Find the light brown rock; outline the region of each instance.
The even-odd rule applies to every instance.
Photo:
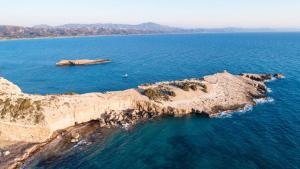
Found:
[[[280,79],[285,78],[284,74],[278,73],[279,74],[275,74],[274,77],[278,79]]]
[[[6,156],[10,155],[10,151],[5,151],[4,150],[3,155]]]
[[[99,120],[101,127],[116,127],[124,125],[135,125],[139,120],[151,118],[165,114],[176,116],[180,116],[192,113],[200,114],[206,117],[212,117],[224,112],[239,110],[247,106],[255,105],[253,99],[264,97],[267,89],[264,83],[261,79],[266,77],[266,75],[252,75],[256,77],[253,81],[252,76],[240,75],[233,75],[226,72],[203,77],[203,79],[193,79],[180,81],[164,82],[148,85],[142,85],[138,88],[121,91],[102,93],[90,93],[78,95],[34,95],[22,93],[20,88],[5,79],[0,78],[0,140],[13,141],[38,142],[42,142],[50,137],[55,131],[93,120]],[[159,92],[154,101],[143,94],[146,89],[152,89]],[[199,85],[198,86],[199,90],[184,90],[174,84]],[[175,94],[166,95],[165,92],[174,92]]]
[[[81,60],[62,60],[55,64],[58,66],[69,66],[84,65],[99,64],[104,63],[111,62],[111,60],[105,59],[100,59],[92,60],[85,59]]]

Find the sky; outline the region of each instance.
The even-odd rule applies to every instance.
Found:
[[[256,28],[260,27],[285,28],[300,28],[300,0],[0,0],[0,25],[11,25],[30,26],[42,24],[55,25],[59,25],[69,23],[111,23],[136,24],[146,22],[154,22],[167,25],[189,28],[204,27],[204,28],[221,27],[241,27]]]

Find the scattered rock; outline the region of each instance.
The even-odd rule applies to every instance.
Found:
[[[70,142],[73,143],[75,143],[79,141],[79,140],[74,139],[72,138]]]
[[[74,143],[79,142],[80,138],[80,134],[78,133],[73,133],[71,136],[71,143]]]
[[[273,76],[271,75],[273,74],[254,74],[244,73],[246,74],[241,74],[242,77],[245,77],[255,81],[264,82],[264,81],[271,80]]]

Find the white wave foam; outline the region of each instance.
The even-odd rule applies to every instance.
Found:
[[[267,88],[267,91],[268,93],[272,93],[272,89],[271,88]]]
[[[252,111],[253,110],[253,106],[248,106],[250,105],[247,106],[243,109],[236,112],[239,113],[247,113],[245,112]]]
[[[129,130],[131,126],[129,123],[124,123],[123,125],[122,123],[122,128],[126,130]]]
[[[226,112],[222,112],[217,116],[215,117],[220,118],[231,118],[232,117],[232,113]]]
[[[79,146],[82,146],[87,145],[87,141],[85,140],[80,140],[78,143],[73,146],[73,148],[75,148]]]
[[[271,82],[277,80],[275,77],[273,77],[269,80],[265,80],[265,82]]]
[[[265,98],[255,99],[254,100],[256,104],[261,104],[274,102],[274,99],[270,97]]]
[[[232,114],[237,114],[235,113],[242,114],[253,110],[253,106],[247,105],[249,106],[246,106],[242,109],[237,111],[231,112],[222,112],[216,117],[219,118],[231,118],[232,116]],[[255,99],[254,100],[256,104],[261,104],[274,102],[274,99],[270,97],[265,98]]]
[[[219,118],[231,118],[232,116],[232,114],[240,113],[238,114],[249,112],[247,111],[252,111],[253,107],[254,106],[250,106],[248,105],[246,106],[242,109],[237,111],[231,112],[222,112],[216,117]]]

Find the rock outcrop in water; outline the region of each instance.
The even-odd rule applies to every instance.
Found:
[[[225,112],[229,112],[244,109],[245,107],[255,105],[254,99],[266,97],[267,88],[263,82],[272,79],[273,75],[261,74],[249,74],[233,75],[227,72],[207,76],[199,79],[194,79],[156,83],[142,85],[135,89],[130,89],[121,91],[102,93],[47,95],[35,95],[23,93],[19,87],[3,78],[0,78],[0,139],[10,141],[41,142],[47,140],[55,131],[93,120],[98,120],[102,127],[116,127],[133,125],[139,121],[144,120],[163,115],[181,116],[193,113],[201,115],[205,117],[213,117]]]
[[[275,74],[274,77],[278,79],[286,78],[285,77],[283,74],[279,73],[277,74]]]
[[[110,62],[112,61],[108,59],[103,59],[89,60],[86,59],[82,60],[62,60],[55,64],[58,66],[72,66],[85,65],[98,64]]]

